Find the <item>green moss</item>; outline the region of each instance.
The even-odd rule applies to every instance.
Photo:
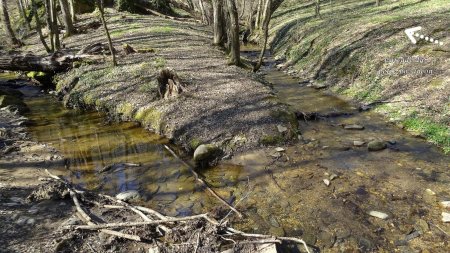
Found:
[[[132,104],[127,102],[120,104],[116,109],[117,113],[121,114],[126,117],[131,118],[133,116],[134,108]]]
[[[43,72],[37,71],[30,71],[32,72],[28,72],[27,75],[26,73],[27,77],[35,79],[35,78],[39,77],[43,77],[47,76],[47,74]]]
[[[199,146],[202,144],[201,140],[194,138],[189,142],[189,144],[191,149],[194,150]]]
[[[143,125],[148,126],[155,130],[156,132],[160,132],[162,124],[161,113],[158,111],[152,108],[144,108],[139,110],[136,114],[134,118],[138,121],[142,123]]]
[[[450,151],[450,127],[446,126],[447,125],[435,123],[429,120],[413,116],[403,121],[406,129],[422,133],[426,136],[428,140],[434,143],[443,148],[444,152],[449,155]]]
[[[259,139],[260,144],[267,146],[276,145],[284,142],[284,137],[280,135],[266,135],[262,137]]]

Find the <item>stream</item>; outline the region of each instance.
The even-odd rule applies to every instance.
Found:
[[[234,221],[239,228],[252,232],[269,233],[276,235],[300,236],[308,242],[324,249],[340,243],[351,242],[363,249],[371,249],[378,244],[393,244],[385,239],[400,240],[414,229],[418,221],[424,220],[429,224],[440,223],[440,212],[439,201],[450,200],[449,156],[444,155],[438,148],[422,139],[413,136],[389,123],[380,115],[371,111],[361,112],[344,100],[309,87],[301,86],[297,80],[280,71],[274,70],[270,64],[263,69],[266,81],[272,84],[281,101],[289,105],[296,111],[325,113],[344,112],[348,115],[300,122],[301,140],[281,153],[274,151],[274,147],[268,147],[237,155],[213,168],[201,171],[207,182],[222,196],[231,203],[239,202],[239,207],[246,215],[246,219]],[[32,122],[29,130],[34,140],[53,145],[65,158],[65,167],[58,172],[74,183],[87,189],[112,195],[129,190],[137,190],[142,196],[141,204],[151,207],[171,216],[185,216],[209,211],[218,205],[217,200],[195,186],[195,180],[184,165],[167,151],[163,145],[168,143],[167,139],[147,131],[134,123],[109,122],[104,114],[97,112],[84,112],[65,109],[56,98],[46,95],[27,97],[26,101],[31,111],[26,115]],[[369,152],[365,144],[360,147],[354,145],[354,141],[368,142],[378,140],[390,141],[386,149],[376,152]],[[102,168],[115,163],[140,163],[140,167],[119,167],[104,173],[99,172]],[[373,209],[389,214],[389,220],[376,219],[366,214]],[[363,126],[363,130],[348,130],[343,125],[356,124]],[[442,235],[436,236],[431,234],[429,242],[437,245]],[[435,194],[428,194],[426,189],[431,189]]]

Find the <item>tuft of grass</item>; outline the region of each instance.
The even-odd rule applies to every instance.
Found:
[[[167,62],[164,58],[160,57],[158,57],[154,59],[153,64],[155,68],[163,68],[165,67]]]
[[[418,132],[424,134],[427,138],[429,140],[435,144],[443,148],[445,154],[450,154],[450,127],[443,124],[438,124],[426,119],[420,118],[414,116],[404,120],[404,125],[406,129]]]

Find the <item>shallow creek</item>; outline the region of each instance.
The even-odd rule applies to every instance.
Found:
[[[346,112],[352,115],[300,122],[301,139],[280,155],[271,147],[262,148],[256,151],[238,155],[216,167],[201,172],[217,192],[232,203],[240,201],[239,206],[247,216],[244,220],[235,221],[239,227],[251,232],[271,233],[277,235],[302,236],[306,241],[323,249],[338,245],[348,245],[367,250],[380,245],[391,247],[414,229],[419,219],[431,224],[439,224],[440,228],[449,233],[449,226],[440,222],[442,209],[437,202],[450,199],[449,156],[444,155],[438,148],[390,124],[381,116],[372,112],[359,112],[349,104],[339,98],[299,85],[298,81],[284,73],[266,68],[265,79],[272,84],[279,98],[297,111],[326,113],[335,112]],[[209,211],[219,204],[216,200],[195,187],[194,179],[187,169],[162,146],[169,141],[144,129],[133,123],[107,123],[105,115],[97,112],[83,112],[65,109],[60,102],[49,96],[35,96],[25,99],[31,110],[28,116],[33,122],[29,129],[34,139],[40,142],[49,143],[59,150],[65,158],[65,167],[58,171],[74,183],[88,189],[113,195],[128,190],[138,190],[143,198],[143,203],[172,216],[181,216]],[[369,152],[366,146],[358,147],[353,145],[354,140],[366,142],[374,139],[390,141],[387,149],[376,152]],[[445,235],[434,229],[430,233],[422,235],[423,241],[440,249]],[[104,166],[122,162],[141,163],[142,167],[120,168],[103,173],[98,173]],[[386,221],[366,215],[372,210],[382,211],[390,216]],[[364,126],[364,130],[347,130],[343,128],[344,124],[358,124]],[[426,189],[432,189],[435,195],[426,194]],[[329,187],[324,183],[324,179],[331,181]]]

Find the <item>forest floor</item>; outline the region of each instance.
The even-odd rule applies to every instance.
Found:
[[[375,1],[369,0],[321,1],[321,18],[315,17],[313,1],[299,2],[295,0],[286,0],[276,11],[271,22],[271,49],[277,57],[286,61],[283,67],[289,67],[289,73],[304,80],[310,80],[317,84],[329,87],[335,94],[339,94],[350,100],[366,104],[374,103],[376,111],[384,114],[392,121],[402,125],[409,130],[423,133],[428,140],[442,147],[445,152],[450,152],[450,105],[449,101],[450,93],[450,34],[448,28],[450,24],[447,15],[450,9],[450,3],[444,0],[426,1],[418,0],[396,1],[381,1],[381,6],[375,6]],[[420,34],[438,40],[439,44],[428,42],[419,38],[416,45],[412,44],[403,30],[421,25]]]

